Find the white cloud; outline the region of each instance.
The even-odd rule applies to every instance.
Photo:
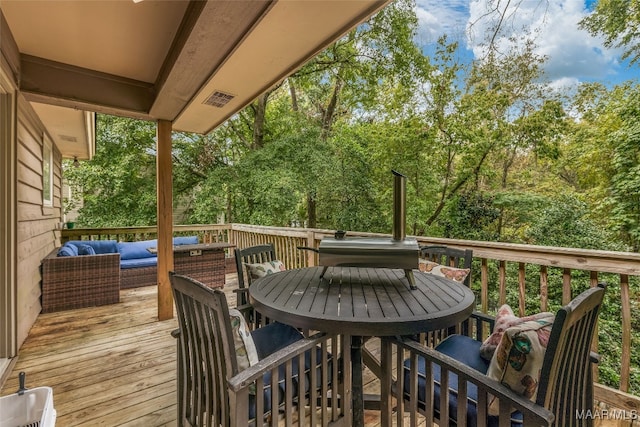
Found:
[[[602,39],[594,38],[585,31],[578,28],[579,21],[588,13],[583,0],[524,0],[510,3],[512,7],[506,11],[507,20],[503,23],[502,32],[497,40],[497,46],[506,51],[510,43],[509,37],[524,35],[528,29],[529,37],[534,39],[537,46],[536,53],[547,58],[544,68],[547,76],[551,81],[559,80],[558,85],[562,86],[570,79],[587,79],[604,80],[619,66],[617,59],[619,52],[603,48]],[[489,0],[475,0],[470,3],[469,21],[473,36],[469,38],[470,47],[478,58],[484,51],[479,35],[488,34],[493,23],[488,17],[487,13],[491,4],[496,2]]]
[[[527,34],[533,37],[537,46],[536,53],[547,58],[544,68],[546,76],[559,87],[564,86],[570,81],[598,80],[605,81],[619,73],[627,73],[631,71],[618,62],[621,51],[604,48],[602,40],[593,37],[585,31],[578,28],[578,23],[588,12],[585,6],[585,0],[515,0],[507,3],[494,0],[416,0],[416,11],[419,22],[418,42],[424,45],[433,44],[442,34],[448,34],[450,41],[458,41],[472,51],[477,58],[483,56],[483,40],[490,32],[494,21],[489,18],[497,16],[491,13],[491,7],[497,4],[511,6],[506,12],[507,19],[502,25],[502,32],[496,40],[496,45],[506,52],[511,42],[509,37]]]
[[[419,27],[418,42],[425,44],[435,43],[442,34],[447,34],[451,40],[464,40],[465,36],[465,30],[469,16],[468,0],[449,0],[445,1],[433,0],[416,0],[416,12],[419,23]]]

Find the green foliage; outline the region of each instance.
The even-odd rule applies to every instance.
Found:
[[[99,115],[97,121],[97,140],[95,157],[89,162],[83,162],[79,168],[68,168],[69,173],[65,176],[72,187],[81,190],[83,202],[77,222],[78,226],[95,227],[122,226],[142,226],[156,223],[156,193],[155,184],[156,166],[154,149],[155,145],[155,123],[145,122],[103,115]]]
[[[498,239],[496,222],[500,215],[500,210],[494,205],[494,198],[485,194],[468,192],[457,195],[450,203],[445,215],[443,215],[443,236],[449,238],[474,240],[489,241]]]
[[[547,204],[537,212],[536,217],[532,219],[531,224],[527,232],[527,239],[529,243],[543,246],[572,247],[603,250],[614,249],[615,245],[612,239],[603,228],[589,218],[589,213],[586,204],[574,196],[567,194],[549,199]]]
[[[603,35],[605,38],[605,47],[620,47],[625,49],[622,58],[624,59],[631,58],[631,64],[637,64],[640,59],[640,2],[637,0],[599,0],[596,5],[595,10],[592,14],[583,19],[580,24],[582,28],[586,29],[593,35]]]

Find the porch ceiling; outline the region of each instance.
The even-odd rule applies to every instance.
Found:
[[[32,103],[65,157],[91,158],[92,150],[89,142],[82,153],[67,140],[87,140],[87,126],[91,118],[85,115],[79,121],[78,111],[105,113],[150,120],[170,120],[175,130],[202,133],[208,133],[269,88],[280,81],[350,29],[387,4],[391,0],[228,0],[188,1],[146,0],[135,3],[131,0],[49,0],[43,1],[1,0],[0,5],[3,16],[17,47],[17,63],[21,91]],[[234,96],[227,104],[221,107],[208,105],[204,102],[216,91]]]

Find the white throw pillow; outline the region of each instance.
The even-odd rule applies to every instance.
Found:
[[[277,260],[260,263],[245,263],[244,265],[246,266],[249,273],[248,276],[250,284],[253,279],[257,279],[265,276],[271,274],[287,270],[282,262]]]
[[[249,329],[243,315],[236,309],[230,309],[229,312],[236,356],[239,372],[258,363],[259,361],[257,350]]]

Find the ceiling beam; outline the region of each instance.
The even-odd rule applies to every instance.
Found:
[[[23,54],[21,58],[21,74],[20,89],[29,100],[67,107],[120,115],[148,118],[148,113],[155,97],[153,84],[139,81],[99,72]]]
[[[269,10],[274,2],[261,0],[247,1],[210,1],[205,2],[199,1],[192,2],[187,9],[179,30],[156,83],[158,95],[150,111],[152,117],[173,121],[180,114],[185,106],[207,81],[215,70],[220,67],[251,30]]]

